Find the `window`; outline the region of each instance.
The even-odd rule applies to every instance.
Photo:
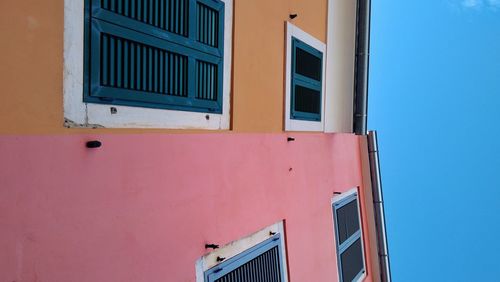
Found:
[[[325,44],[306,33],[290,23],[287,23],[287,48],[286,91],[285,130],[308,131],[323,131],[324,127],[324,73],[325,65],[324,61]]]
[[[205,274],[205,281],[210,282],[235,281],[233,282],[259,281],[276,282],[285,281],[284,276],[284,271],[282,263],[282,254],[279,233],[271,238],[257,245],[209,270]]]
[[[196,282],[212,282],[237,281],[246,282],[253,281],[284,282],[288,281],[287,270],[286,252],[284,236],[284,222],[280,221],[243,238],[231,242],[200,257],[196,262]]]
[[[359,281],[365,276],[365,269],[364,250],[362,232],[360,217],[358,195],[356,190],[352,190],[334,200],[332,204],[336,239],[336,247],[340,281]]]
[[[291,119],[299,119],[313,121],[321,121],[321,107],[322,85],[322,62],[323,54],[319,51],[315,49],[294,37],[292,39],[292,56],[291,93]]]
[[[232,0],[85,0],[81,27],[74,23],[79,17],[77,1],[65,0],[65,116],[67,123],[83,126],[227,129],[229,125],[229,106]],[[84,40],[78,49],[81,40],[77,40],[79,32]],[[75,65],[76,58],[83,58],[83,62]],[[78,94],[76,88],[79,84],[82,89]],[[77,78],[80,72],[83,78]]]
[[[84,91],[84,101],[98,103],[220,113],[222,109],[222,88],[224,16],[224,3],[217,0],[168,0],[164,1],[142,0],[87,0],[86,19],[88,27],[86,42],[85,74],[87,79]]]

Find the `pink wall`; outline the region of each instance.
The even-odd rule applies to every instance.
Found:
[[[335,281],[337,272],[330,201],[334,191],[344,191],[362,185],[359,140],[355,135],[295,134],[296,141],[287,143],[285,134],[148,134],[144,135],[2,136],[0,142],[0,281],[48,281],[52,282],[105,281],[195,281],[195,260],[205,253],[204,243],[211,242],[223,245],[285,218],[290,281]],[[84,148],[85,140],[100,139],[104,147],[91,150]]]

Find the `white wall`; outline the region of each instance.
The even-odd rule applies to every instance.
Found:
[[[353,120],[353,98],[354,76],[355,43],[356,21],[356,0],[329,0],[328,5],[327,53],[327,57],[326,102],[325,132],[340,132],[351,133]]]

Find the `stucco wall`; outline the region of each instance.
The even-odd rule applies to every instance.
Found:
[[[64,0],[0,1],[0,30],[5,39],[0,46],[0,79],[2,83],[0,117],[0,281],[194,281],[195,261],[207,251],[203,247],[206,242],[224,244],[243,237],[280,220],[285,220],[290,281],[335,281],[337,274],[332,217],[330,203],[334,191],[345,191],[358,185],[363,199],[368,186],[364,184],[360,148],[364,143],[357,136],[337,134],[297,134],[295,142],[286,143],[286,135],[277,133],[283,130],[285,23],[291,13],[299,15],[291,22],[326,43],[327,0],[234,0],[232,103],[232,129],[237,132],[256,132],[273,134],[191,134],[178,130],[67,129],[63,127],[63,46]],[[101,149],[89,150],[83,146],[88,139],[100,139],[104,145]],[[371,257],[371,236],[365,236],[367,258]],[[337,70],[350,67],[347,59]],[[367,281],[371,281],[371,267],[369,263]]]
[[[63,37],[63,0],[29,0],[25,1],[0,1],[0,30],[3,39],[0,45],[0,79],[2,86],[0,93],[1,100],[0,107],[0,133],[33,132],[62,132],[62,103]]]
[[[237,134],[183,135],[148,134],[142,135],[0,136],[0,270],[0,281],[49,281],[53,282],[106,281],[194,281],[196,260],[205,253],[204,243],[211,242],[223,245],[252,233],[279,220],[285,220],[290,281],[336,281],[337,273],[332,216],[330,202],[334,192],[360,186],[362,214],[366,214],[359,136],[335,134],[297,134],[295,142],[287,142],[284,134]],[[100,139],[104,146],[93,150],[85,149],[85,140]],[[365,236],[366,257],[371,258],[370,236]],[[368,281],[372,280],[371,268],[368,264]],[[368,230],[364,217],[364,229]]]
[[[64,0],[26,0],[24,1],[1,1],[0,6],[0,30],[5,39],[0,46],[1,59],[0,74],[2,85],[0,109],[0,133],[63,133],[110,132],[110,130],[63,129],[63,44]],[[304,1],[296,0],[234,0],[234,28],[232,124],[233,130],[248,132],[282,132],[283,125],[285,28],[284,23],[292,12],[299,16],[291,22],[326,43],[326,30],[327,0]],[[114,132],[143,132],[143,130],[111,130]]]
[[[235,130],[248,131],[260,130],[269,131],[283,131],[283,121],[285,66],[285,21],[289,19],[289,14],[298,14],[291,22],[320,40],[326,44],[326,29],[327,1],[312,1],[286,0],[270,1],[266,0],[248,1],[235,0],[234,67],[234,102],[233,121]]]

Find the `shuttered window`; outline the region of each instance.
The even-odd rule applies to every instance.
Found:
[[[283,258],[279,233],[271,238],[220,264],[210,269],[205,272],[205,282],[279,282],[284,281],[284,271],[282,262]]]
[[[292,37],[292,62],[291,85],[291,119],[295,119],[311,121],[321,121],[322,102],[322,89],[323,75],[322,71],[323,59],[323,53],[296,38]]]
[[[334,225],[335,225],[336,241],[340,281],[346,282],[357,281],[365,274],[365,266],[363,249],[362,234],[360,222],[359,210],[357,193],[353,193],[353,194],[333,203]]]
[[[223,50],[224,42],[224,3],[219,0],[85,0],[86,15],[85,42],[85,73],[84,98],[85,102],[212,113],[222,113]]]

